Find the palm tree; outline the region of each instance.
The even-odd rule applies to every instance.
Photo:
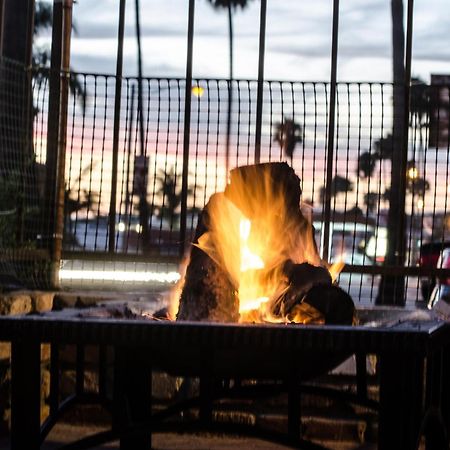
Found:
[[[93,168],[93,164],[91,163],[81,169],[78,176],[70,185],[66,184],[64,195],[64,243],[69,245],[78,243],[72,229],[71,215],[85,209],[90,211],[94,206],[99,204],[99,194],[100,193],[86,189],[80,189],[80,183],[84,176],[92,173]]]
[[[53,4],[44,1],[38,0],[35,5],[34,21],[33,28],[33,38],[34,40],[42,33],[52,27],[53,17]],[[43,82],[48,75],[37,70],[40,68],[48,68],[50,65],[50,49],[45,46],[38,46],[34,43],[31,63],[36,72],[33,75],[37,83]],[[83,85],[76,75],[71,74],[69,80],[69,87],[71,92],[80,102],[81,106],[84,110],[86,106],[86,101],[87,95]],[[76,32],[76,27],[73,23],[72,29]]]
[[[357,173],[359,177],[364,178],[368,178],[372,176],[377,162],[378,156],[376,153],[368,152],[364,152],[359,155],[358,160]]]
[[[359,178],[367,180],[367,190],[364,195],[363,202],[367,209],[367,212],[373,212],[381,199],[381,195],[378,193],[370,191],[370,183],[369,181],[373,174],[377,164],[377,161],[380,160],[380,153],[376,151],[372,152],[371,151],[367,151],[362,153],[358,156],[358,163],[356,171]]]
[[[178,222],[180,214],[179,209],[180,209],[182,196],[180,175],[177,174],[175,169],[172,165],[169,169],[163,170],[159,170],[156,176],[156,179],[158,187],[157,194],[162,198],[162,202],[161,206],[157,208],[156,214],[163,219],[169,221],[172,226]],[[187,196],[191,196],[194,192],[192,188],[188,188],[187,192]]]
[[[228,14],[229,51],[229,70],[228,93],[227,125],[226,138],[226,176],[228,176],[230,151],[231,116],[233,95],[232,88],[232,82],[234,75],[233,55],[234,51],[233,38],[234,34],[233,29],[233,12],[239,7],[244,10],[247,7],[250,0],[206,0],[217,10],[226,9]]]
[[[347,178],[343,177],[339,175],[335,175],[331,182],[331,196],[334,197],[342,193],[345,194],[353,190],[353,183]],[[322,186],[319,193],[321,202],[324,203],[326,189],[325,186]]]
[[[280,145],[280,148],[284,155],[292,160],[294,151],[297,143],[303,143],[303,127],[292,119],[283,118],[283,122],[275,124],[275,130],[274,141]]]

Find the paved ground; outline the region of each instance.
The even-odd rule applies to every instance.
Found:
[[[152,450],[233,450],[237,449],[248,450],[281,450],[289,448],[260,440],[241,437],[218,436],[207,434],[199,435],[165,434],[154,434],[152,441]],[[85,425],[72,425],[65,423],[57,425],[51,432],[41,450],[52,450],[57,448],[64,444],[97,432],[102,431],[102,428]],[[360,445],[353,443],[329,443],[322,443],[331,449],[342,450],[373,450],[377,447],[374,445]],[[104,450],[111,450],[120,448],[118,442],[114,442],[97,448]],[[7,450],[9,447],[9,440],[0,438],[0,450]]]

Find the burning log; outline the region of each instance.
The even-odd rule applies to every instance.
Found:
[[[354,309],[353,301],[345,292],[332,284],[332,278],[325,263],[320,259],[314,237],[313,227],[300,210],[301,183],[294,170],[285,163],[266,163],[235,168],[230,174],[230,182],[223,193],[213,195],[203,211],[200,217],[179,303],[178,320],[202,320],[228,322],[247,321],[293,321],[303,323],[329,323],[352,324]]]
[[[191,250],[190,261],[187,268],[179,304],[177,320],[203,321],[234,322],[239,321],[239,303],[236,289],[225,270],[205,252],[197,246],[199,239],[207,231],[210,220],[210,212],[215,202],[219,201],[217,195],[212,197],[200,215],[194,239],[194,245]]]

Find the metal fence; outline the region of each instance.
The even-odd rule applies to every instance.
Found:
[[[78,88],[69,98],[65,175],[63,257],[86,273],[94,271],[96,263],[113,273],[119,265],[133,264],[136,272],[157,271],[166,263],[175,270],[182,250],[192,238],[198,214],[213,193],[224,190],[228,169],[255,161],[258,82],[251,80],[194,79],[188,91],[192,97],[190,113],[189,141],[185,142],[185,107],[186,84],[184,79],[152,78],[134,78],[122,78],[120,115],[115,114],[116,76],[78,73],[71,76]],[[333,165],[327,164],[330,84],[321,82],[284,82],[266,80],[263,84],[260,155],[261,162],[286,160],[301,178],[303,208],[314,223],[318,245],[327,250],[331,260],[342,259],[347,263],[340,284],[357,299],[370,301],[376,297],[380,275],[388,270],[382,265],[385,254],[388,194],[392,178],[401,175],[396,167],[391,167],[391,154],[399,149],[392,135],[395,119],[392,106],[393,86],[389,83],[337,83]],[[36,71],[30,76],[18,66],[6,77],[7,64],[3,62],[2,79],[11,83],[2,87],[2,129],[12,129],[22,139],[14,151],[5,151],[12,145],[2,142],[2,184],[14,174],[29,187],[12,190],[22,193],[20,202],[3,188],[1,224],[15,230],[13,243],[2,240],[2,273],[12,275],[28,285],[47,285],[47,260],[41,254],[48,250],[48,225],[45,193],[52,178],[46,172],[49,130],[49,70]],[[448,207],[449,151],[448,129],[449,85],[415,83],[411,90],[405,210],[407,252],[404,265],[397,267],[398,273],[405,275],[406,296],[410,301],[421,297],[419,275],[430,275],[430,269],[418,267],[420,246],[425,242],[437,241],[444,245],[449,233]],[[27,139],[23,120],[14,122],[10,110],[18,103],[9,97],[19,88],[21,99],[27,98],[24,80],[32,80],[32,107],[34,152],[26,152]],[[40,260],[38,266],[32,264],[32,276],[5,262],[5,254],[17,255],[25,249],[23,259]],[[187,144],[188,150],[186,210],[182,211],[182,187],[183,155]],[[331,180],[331,209],[328,215],[324,205],[327,180]],[[9,169],[20,154],[23,162],[18,171]],[[119,131],[114,145],[115,116]],[[330,229],[325,243],[325,223]]]
[[[135,78],[123,78],[116,168],[113,172],[113,133],[116,84],[114,75],[75,74],[87,97],[72,96],[69,105],[66,164],[66,194],[64,258],[158,262],[178,262],[182,237],[180,229],[186,85],[183,79],[144,78],[141,82],[142,98],[138,97],[139,81]],[[331,261],[342,257],[348,265],[344,271],[364,273],[344,276],[342,282],[357,297],[375,298],[385,252],[385,239],[388,204],[387,195],[393,177],[400,175],[395,167],[391,167],[390,154],[398,148],[392,133],[394,122],[392,103],[393,88],[391,83],[339,83],[337,87],[335,141],[332,157],[332,202],[330,216],[325,218],[324,195],[327,178],[327,138],[330,90],[329,83],[264,81],[261,138],[261,162],[287,160],[301,178],[304,205],[315,225],[319,246],[327,246]],[[254,162],[255,147],[257,82],[252,80],[194,79],[191,86],[190,137],[189,144],[186,227],[188,243],[196,226],[197,215],[212,193],[223,190],[227,180],[226,169]],[[443,120],[449,97],[448,87],[417,84],[412,87],[405,213],[407,247],[405,273],[411,275],[407,280],[407,296],[420,298],[417,270],[406,270],[417,266],[421,242],[447,240],[448,153],[448,131]],[[39,111],[35,118],[35,148],[38,160],[45,161],[45,124],[48,84],[35,84],[34,96]],[[325,223],[330,223],[329,242],[324,242],[322,230]],[[111,228],[111,209],[114,205],[114,224]],[[113,190],[116,203],[110,204]]]

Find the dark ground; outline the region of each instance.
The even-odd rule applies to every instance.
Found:
[[[278,450],[287,449],[287,447],[252,438],[240,437],[219,436],[208,434],[189,435],[185,434],[155,434],[152,439],[152,449],[157,450],[229,450],[233,449],[252,450]],[[43,445],[41,450],[51,450],[56,449],[62,445],[80,438],[103,430],[102,428],[89,425],[73,425],[66,423],[61,423],[54,428]],[[377,445],[371,444],[340,443],[334,442],[324,442],[322,443],[331,449],[342,450],[373,450]],[[120,444],[116,441],[96,448],[104,450],[118,449]],[[9,440],[0,438],[0,449],[5,450],[9,448]]]

